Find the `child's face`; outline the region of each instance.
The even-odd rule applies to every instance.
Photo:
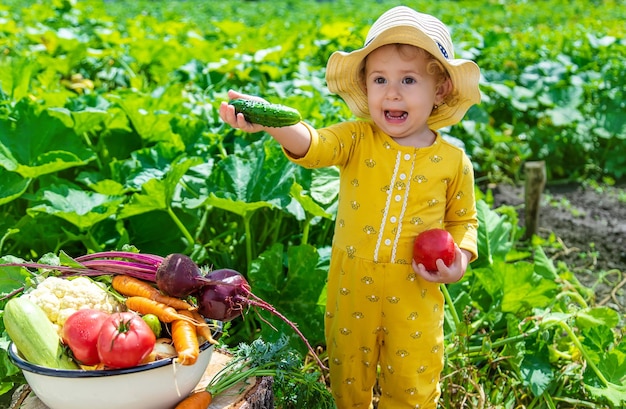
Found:
[[[365,82],[369,109],[372,120],[386,133],[403,145],[414,146],[428,146],[434,141],[433,133],[428,129],[427,122],[435,104],[439,104],[443,99],[443,86],[437,86],[437,79],[434,75],[427,72],[428,56],[411,46],[385,45],[375,50],[368,55],[365,66]]]

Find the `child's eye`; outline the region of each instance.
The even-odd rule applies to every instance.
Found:
[[[403,79],[403,83],[406,84],[412,84],[416,83],[416,80],[414,78],[410,77],[407,77]]]
[[[386,82],[385,78],[381,77],[377,77],[373,79],[373,82],[376,84],[385,84]]]

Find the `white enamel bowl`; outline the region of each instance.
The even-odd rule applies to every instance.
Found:
[[[173,362],[173,357],[130,368],[111,370],[62,370],[43,367],[29,363],[20,356],[15,345],[11,343],[8,351],[11,361],[22,370],[26,380],[37,397],[51,409],[104,409],[121,408],[144,409],[171,409],[194,389],[201,379],[210,361],[213,351],[213,345],[207,342],[201,345],[199,358],[195,364],[185,366]]]

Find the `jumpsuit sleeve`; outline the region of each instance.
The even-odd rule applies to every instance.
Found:
[[[283,148],[283,151],[289,160],[303,167],[312,169],[333,166],[342,166],[347,162],[356,142],[354,138],[351,137],[359,127],[359,123],[351,122],[340,123],[324,128],[316,129],[307,123],[302,122],[310,132],[311,138],[311,142],[308,152],[302,157],[295,157],[288,151]]]
[[[472,255],[470,262],[475,260],[478,256],[477,243],[477,232],[478,224],[474,190],[474,174],[472,165],[466,154],[462,151],[456,178],[451,181],[448,191],[445,220],[446,228],[449,231],[460,248],[470,252]]]

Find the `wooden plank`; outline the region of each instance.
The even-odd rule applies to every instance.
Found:
[[[541,198],[546,182],[546,170],[544,161],[534,161],[525,163],[525,173],[526,177],[525,190],[525,227],[526,225],[525,238],[530,239],[537,232],[539,225]]]
[[[234,386],[215,397],[208,409],[233,409],[238,408],[240,403],[244,401],[246,393],[252,389],[256,384],[246,384],[242,382]],[[198,385],[194,390],[203,390],[209,382],[232,358],[226,354],[216,350],[213,355],[205,373]]]
[[[237,384],[215,397],[208,409],[270,409],[274,408],[273,382],[273,377],[265,377],[246,380]],[[217,350],[212,357],[209,365],[202,379],[194,390],[203,390],[215,375],[230,362],[231,358],[227,353]]]

